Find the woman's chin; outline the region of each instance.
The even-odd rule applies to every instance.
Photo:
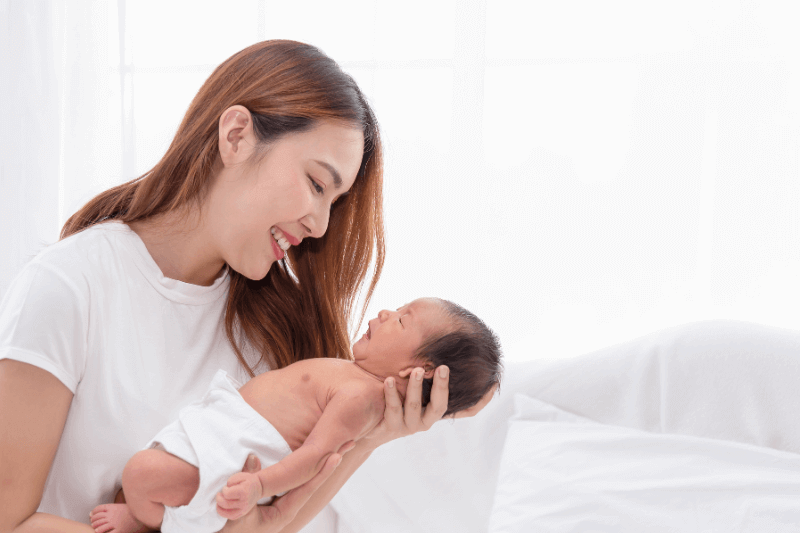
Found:
[[[229,265],[232,269],[246,278],[255,281],[261,280],[265,278],[276,261],[270,260],[260,265],[254,265],[250,264],[242,265]]]

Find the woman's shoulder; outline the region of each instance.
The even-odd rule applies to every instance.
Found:
[[[130,239],[131,229],[126,224],[115,221],[110,221],[91,226],[85,229],[60,240],[43,249],[36,257],[50,259],[72,255],[87,256],[100,251],[105,252],[125,245],[125,241]]]
[[[87,275],[96,275],[106,271],[110,263],[117,263],[124,260],[123,256],[130,253],[132,231],[127,225],[117,222],[108,222],[95,225],[52,244],[40,251],[25,267],[32,268],[43,268],[70,278],[83,278]]]

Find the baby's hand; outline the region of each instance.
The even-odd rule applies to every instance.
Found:
[[[241,472],[233,475],[228,479],[227,486],[222,489],[216,496],[218,514],[224,518],[231,520],[237,519],[243,516],[257,504],[258,500],[262,498],[262,487],[258,476],[254,473]]]

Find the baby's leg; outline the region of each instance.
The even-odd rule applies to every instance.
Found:
[[[127,504],[136,518],[146,525],[154,529],[160,528],[165,506],[175,507],[188,504],[199,488],[199,471],[196,467],[173,455],[162,450],[148,449],[136,453],[127,464],[122,475],[122,483]]]
[[[132,533],[158,529],[163,519],[165,505],[175,507],[188,504],[195,494],[199,486],[199,473],[197,468],[181,459],[162,450],[149,449],[140,451],[131,458],[123,470],[122,481],[126,504],[110,504],[98,506],[92,513],[92,524],[98,533],[112,532],[119,533]]]

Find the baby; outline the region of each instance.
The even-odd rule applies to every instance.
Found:
[[[203,399],[182,409],[177,420],[159,432],[142,451],[135,454],[124,467],[122,482],[126,504],[103,504],[91,511],[91,522],[97,533],[127,533],[159,529],[164,533],[183,531],[199,533],[220,531],[228,519],[240,518],[255,505],[309,481],[322,467],[329,456],[361,438],[381,422],[385,410],[383,380],[393,375],[398,391],[404,398],[409,379],[423,379],[423,406],[429,403],[434,369],[445,364],[450,370],[447,416],[475,405],[499,381],[502,368],[497,337],[479,318],[450,301],[422,297],[394,311],[382,311],[370,322],[365,335],[352,346],[353,361],[325,358],[302,360],[281,369],[260,374],[241,386],[220,370]],[[264,468],[254,474],[239,471],[251,452],[258,456]]]

